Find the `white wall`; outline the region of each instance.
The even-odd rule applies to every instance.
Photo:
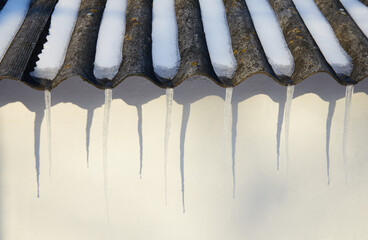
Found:
[[[114,90],[110,121],[108,163],[108,193],[110,218],[107,224],[104,197],[102,159],[102,128],[104,92],[78,79],[69,79],[52,91],[52,177],[48,176],[47,140],[43,93],[11,80],[0,81],[0,240],[36,240],[151,239],[235,240],[252,239],[368,239],[368,173],[368,80],[356,85],[352,106],[346,169],[343,164],[342,139],[345,104],[345,89],[325,74],[318,74],[297,85],[291,111],[290,134],[290,159],[288,175],[286,169],[284,135],[281,128],[286,89],[269,78],[260,75],[250,78],[234,89],[232,121],[229,137],[228,156],[224,159],[223,119],[225,90],[207,80],[195,79],[185,82],[175,89],[168,166],[168,207],[164,203],[164,136],[166,105],[165,91],[140,78],[126,80]],[[180,161],[184,164],[185,202],[186,212],[182,213]],[[327,163],[326,140],[329,144],[331,184],[327,184],[326,167]],[[40,162],[40,197],[37,199],[36,162]],[[236,196],[233,200],[232,161],[235,156]],[[280,145],[280,171],[276,170],[278,141]],[[140,153],[142,148],[143,178],[139,179]],[[89,148],[89,168],[87,168],[87,144]],[[346,183],[344,168],[349,176]]]

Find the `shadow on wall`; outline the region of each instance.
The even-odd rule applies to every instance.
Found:
[[[41,126],[44,116],[45,106],[44,93],[33,89],[20,82],[11,80],[2,80],[0,83],[0,108],[5,105],[15,102],[20,102],[30,111],[35,113],[34,134],[34,154],[37,183],[39,190],[40,162],[40,144]],[[92,124],[93,116],[95,109],[101,107],[104,103],[104,91],[96,88],[91,85],[84,82],[78,77],[68,79],[52,91],[51,97],[52,105],[56,105],[60,103],[72,103],[87,111],[86,140],[87,164],[88,164],[90,133],[90,129]],[[164,94],[164,90],[157,87],[150,82],[142,78],[131,77],[127,79],[113,91],[113,99],[121,99],[128,104],[136,107],[139,118],[139,124],[138,129],[141,148],[141,153],[143,153],[142,118],[142,105]],[[141,154],[141,162],[143,159]]]
[[[286,88],[279,85],[270,78],[263,75],[257,75],[248,79],[235,88],[232,101],[232,152],[233,164],[235,164],[235,158],[237,134],[238,104],[256,95],[261,94],[267,95],[275,102],[279,104],[276,139],[279,156],[280,140],[286,96]],[[0,83],[0,107],[13,102],[21,102],[30,111],[35,113],[34,136],[34,151],[36,175],[38,183],[40,164],[40,131],[45,109],[44,94],[16,81],[3,79]],[[88,161],[90,130],[95,109],[101,107],[104,103],[104,92],[84,82],[78,78],[70,78],[52,91],[52,105],[69,102],[87,110],[86,139],[87,165]],[[197,77],[187,80],[174,90],[174,100],[183,107],[180,135],[180,159],[182,186],[184,192],[184,156],[186,131],[191,109],[191,104],[209,95],[225,98],[225,90],[204,77]],[[136,106],[138,117],[138,123],[137,132],[139,136],[141,171],[143,164],[143,147],[142,120],[144,116],[142,109],[142,105],[165,94],[165,90],[159,88],[143,78],[139,77],[130,77],[113,90],[113,99],[119,99],[132,106]],[[331,123],[337,100],[345,97],[345,87],[341,86],[327,74],[321,73],[312,76],[295,87],[294,98],[309,93],[314,93],[329,104],[328,116],[326,118],[326,145],[327,169],[329,162],[329,143]],[[355,86],[355,92],[363,92],[368,95],[368,83],[367,79]],[[0,239],[1,237],[1,214],[0,216]]]
[[[332,78],[328,74],[320,73],[312,76],[307,80],[296,86],[294,98],[309,93],[314,93],[329,104],[327,117],[326,118],[326,144],[325,148],[326,156],[326,168],[328,179],[328,184],[330,184],[330,173],[329,175],[330,167],[330,145],[331,127],[333,116],[335,112],[336,104],[337,100],[345,97],[345,92],[346,88],[338,84],[331,83]],[[365,80],[355,86],[354,93],[358,93],[362,92],[368,95],[368,83],[366,78]]]
[[[264,75],[255,75],[242,82],[239,86],[235,87],[232,102],[233,113],[232,120],[233,148],[232,153],[235,154],[236,131],[238,108],[239,103],[259,94],[263,94],[268,96],[275,102],[279,104],[279,108],[277,126],[277,148],[279,150],[281,130],[283,122],[283,114],[285,106],[286,94],[286,88],[277,84],[271,79]],[[90,133],[94,110],[104,104],[104,92],[82,81],[77,77],[69,79],[52,91],[52,105],[69,102],[87,110],[86,140],[87,162],[88,165],[88,153]],[[35,150],[36,168],[39,169],[39,155],[40,133],[41,124],[44,116],[44,94],[16,81],[8,80],[3,80],[0,84],[0,107],[13,102],[21,102],[32,112],[36,114],[34,131],[35,133],[35,141],[34,146]],[[165,94],[164,90],[157,87],[150,82],[140,77],[130,77],[113,90],[113,99],[120,99],[128,104],[137,108],[138,120],[138,128],[140,147],[140,160],[143,161],[142,110],[142,105]],[[183,112],[181,132],[181,152],[184,152],[185,129],[188,123],[190,112],[190,105],[195,102],[209,95],[217,96],[224,99],[225,95],[225,90],[219,87],[211,81],[204,77],[196,77],[187,80],[175,89],[174,99],[178,104],[183,105]],[[334,81],[329,75],[322,73],[317,73],[296,86],[295,91],[294,98],[309,93],[314,93],[329,104],[329,111],[326,122],[327,140],[329,137],[329,131],[337,100],[345,97],[345,88]],[[363,81],[355,87],[355,93],[360,92],[368,93],[368,85],[367,81]]]

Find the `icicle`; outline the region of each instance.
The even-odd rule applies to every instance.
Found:
[[[336,101],[331,101],[329,104],[328,114],[326,124],[326,163],[327,182],[329,186],[331,181],[330,174],[330,146],[331,130],[331,126],[332,120],[335,110],[336,105]]]
[[[345,175],[345,179],[346,183],[348,180],[347,171],[346,167],[347,169],[346,163],[347,165],[347,154],[346,152],[348,140],[349,127],[350,117],[351,108],[352,96],[354,91],[354,87],[353,85],[350,85],[346,86],[345,106],[344,129],[343,130],[343,147],[342,145],[343,153],[344,167]]]
[[[139,173],[140,179],[142,179],[143,161],[143,139],[142,122],[142,105],[137,105],[136,108],[137,108],[138,122],[138,130],[139,144],[140,160]]]
[[[228,130],[230,118],[231,110],[231,104],[233,89],[232,87],[228,87],[227,89],[226,87],[226,92],[224,108],[224,124],[223,128],[224,140],[224,163],[226,163],[226,161],[228,154]],[[235,199],[235,177],[234,172],[235,174],[234,168],[233,171],[233,196]]]
[[[89,168],[89,151],[90,141],[91,129],[92,123],[94,112],[94,110],[90,109],[88,109],[87,112],[87,116],[86,133],[86,153],[87,159],[86,164],[87,162],[87,168]]]
[[[109,125],[110,111],[112,99],[112,89],[105,89],[105,102],[104,109],[103,130],[103,164],[104,184],[104,189],[105,199],[106,209],[107,219],[109,222],[109,215],[108,194],[108,164],[107,160],[108,146],[108,131]]]
[[[171,120],[171,114],[173,98],[174,91],[173,93],[173,88],[167,88],[166,91],[166,105],[167,109],[166,114],[166,122],[165,133],[164,152],[164,167],[165,187],[165,206],[167,206],[167,166],[168,146],[170,134]]]
[[[47,131],[48,156],[49,164],[49,177],[51,177],[52,164],[51,153],[51,93],[49,90],[45,90],[45,104],[46,110],[45,108],[46,113]]]
[[[185,155],[184,157],[185,151],[185,143],[187,127],[190,114],[190,110],[191,106],[188,103],[183,105],[182,120],[181,124],[180,139],[180,172],[181,180],[182,208],[184,214],[185,212],[185,165],[184,161],[185,159]]]
[[[293,85],[289,85],[287,88],[287,93],[285,107],[284,113],[285,131],[285,148],[286,166],[286,170],[288,173],[289,163],[289,133],[290,117],[291,105],[293,97],[294,91],[294,87]]]
[[[45,115],[44,112],[45,111],[41,112],[36,111],[36,113],[34,125],[34,145],[35,165],[36,174],[37,190],[37,198],[41,197],[40,196],[40,148],[41,128],[42,122],[43,120]]]
[[[231,125],[232,131],[232,138],[231,136],[232,142],[232,166],[233,184],[233,198],[235,199],[236,194],[235,189],[236,191],[236,152],[237,134],[238,116],[238,103],[234,103],[236,104],[232,104],[232,127]]]
[[[278,117],[277,125],[276,142],[276,148],[277,160],[276,162],[277,170],[279,170],[280,157],[280,153],[281,135],[283,125],[285,108],[285,101],[281,101],[279,102]]]

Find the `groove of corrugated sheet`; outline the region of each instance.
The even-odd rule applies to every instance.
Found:
[[[208,53],[198,0],[175,0],[175,8],[178,27],[178,40],[181,59],[179,69],[173,80],[159,78],[154,74],[152,59],[152,41],[151,37],[152,23],[152,0],[128,0],[126,20],[126,36],[123,48],[122,63],[116,76],[112,81],[105,79],[95,79],[93,71],[99,27],[107,0],[82,0],[76,24],[68,47],[63,65],[54,80],[36,79],[30,75],[46,40],[50,23],[51,15],[58,0],[34,0],[31,4],[27,16],[8,49],[0,65],[0,79],[12,79],[21,81],[36,89],[51,89],[67,78],[77,76],[99,88],[113,88],[129,76],[141,76],[164,88],[177,86],[186,79],[195,76],[206,76],[222,87],[230,87],[235,86],[254,74],[266,74],[282,85],[297,84],[313,74],[320,72],[326,72],[342,85],[355,84],[368,77],[368,40],[350,16],[338,0],[314,0],[331,25],[341,45],[353,60],[353,70],[350,76],[337,75],[326,61],[291,0],[268,0],[277,17],[286,41],[295,61],[295,70],[291,77],[277,76],[268,62],[252,22],[250,14],[244,0],[223,0],[226,12],[234,53],[237,63],[237,69],[232,79],[218,77],[215,73]],[[6,1],[0,0],[0,8]],[[368,5],[368,0],[361,0],[364,4]]]

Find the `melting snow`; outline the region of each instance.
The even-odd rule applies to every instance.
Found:
[[[289,49],[288,48],[286,43],[281,29],[275,14],[267,0],[245,0],[248,7],[256,30],[263,47],[268,60],[273,69],[277,75],[291,76],[294,70],[294,60]]]
[[[23,22],[28,10],[30,0],[8,0],[8,1],[3,8],[0,13],[0,31],[1,35],[0,42],[0,61],[1,61],[7,50],[10,44],[17,32]]]
[[[344,50],[339,43],[334,33],[332,28],[313,0],[293,0],[296,7],[313,37],[327,61],[332,67],[337,74],[343,74],[349,76],[352,70],[352,64],[351,59]]]
[[[167,79],[172,79],[175,75],[179,66],[180,56],[178,47],[177,26],[175,11],[174,0],[155,0],[153,6],[152,36],[152,54],[154,70],[156,74],[160,77]]]
[[[94,72],[95,77],[99,79],[108,79],[112,80],[117,73],[119,69],[122,59],[122,51],[125,32],[125,28],[126,22],[125,18],[126,12],[127,0],[108,0],[104,11],[97,42]]]
[[[206,36],[206,40],[212,64],[215,72],[219,77],[223,77],[232,78],[236,69],[237,64],[234,56],[232,47],[231,40],[226,18],[225,8],[222,0],[199,0],[200,5],[201,9],[202,19],[204,30]]]
[[[50,28],[49,30],[49,34],[47,37],[47,41],[44,45],[44,48],[39,56],[39,61],[37,61],[36,66],[32,74],[34,77],[52,80],[55,78],[58,72],[64,61],[65,56],[70,39],[76,22],[80,5],[81,0],[59,0],[56,6],[52,15]]]
[[[340,0],[340,1],[344,6],[350,15],[357,24],[364,34],[368,37],[368,7],[358,0]]]

